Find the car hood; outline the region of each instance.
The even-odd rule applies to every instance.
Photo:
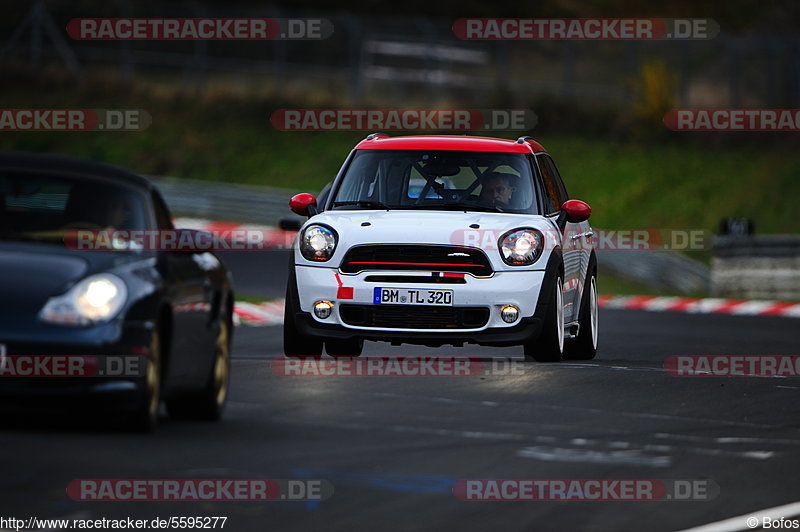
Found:
[[[546,218],[539,215],[453,211],[401,210],[379,211],[369,210],[335,211],[324,212],[310,219],[307,224],[326,224],[338,232],[339,240],[334,256],[328,264],[335,267],[339,265],[346,252],[351,246],[363,244],[389,244],[398,243],[447,244],[483,248],[497,269],[505,269],[498,253],[493,253],[498,238],[508,230],[523,227],[533,227],[542,230],[547,234],[553,234],[553,224]],[[478,228],[470,227],[478,224]]]
[[[14,312],[38,312],[49,297],[62,293],[78,280],[90,274],[113,269],[142,258],[132,253],[93,252],[70,250],[59,246],[33,243],[0,242],[0,299],[5,305],[4,310],[10,310]]]

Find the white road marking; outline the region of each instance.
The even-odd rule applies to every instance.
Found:
[[[749,513],[704,525],[683,530],[680,532],[736,532],[750,530],[760,527],[763,522],[763,517],[768,517],[773,520],[792,517],[800,514],[800,502],[795,502],[785,505],[761,510],[757,510]],[[756,526],[748,526],[748,520],[754,518],[757,520]]]
[[[652,436],[659,439],[666,439],[707,443],[721,443],[725,444],[748,443],[772,444],[787,445],[800,445],[800,440],[777,438],[743,437],[719,437],[697,436],[680,434],[660,433],[656,433]]]
[[[766,460],[773,457],[776,453],[772,451],[757,450],[751,451],[744,451],[740,452],[734,451],[729,451],[718,449],[696,448],[688,448],[687,451],[696,454],[711,456],[727,456],[762,460]]]
[[[580,449],[572,449],[553,447],[542,447],[535,446],[522,448],[515,454],[521,457],[547,461],[581,463],[595,463],[629,465],[656,467],[668,467],[672,464],[670,456],[654,456],[646,455],[638,450],[626,450],[604,451]]]
[[[501,440],[505,441],[526,439],[527,437],[519,434],[491,432],[442,429],[436,429],[424,427],[418,427],[402,425],[391,425],[386,428],[392,431],[399,432],[413,433],[432,434],[442,436],[450,436],[475,439]]]

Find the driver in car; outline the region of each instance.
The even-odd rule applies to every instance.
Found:
[[[516,189],[513,185],[516,179],[515,175],[509,173],[497,172],[492,172],[484,177],[480,195],[481,199],[486,205],[494,207],[500,210],[504,210],[509,209],[513,194]]]

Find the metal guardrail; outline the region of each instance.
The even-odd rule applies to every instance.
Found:
[[[721,236],[714,239],[712,270],[712,294],[724,297],[763,298],[774,299],[800,299],[800,235],[760,235],[756,236]]]
[[[676,251],[664,250],[599,250],[597,254],[598,266],[603,271],[607,271],[619,277],[631,280],[657,290],[664,290],[683,295],[688,294],[708,294],[711,287],[711,276],[710,269],[703,263]]]
[[[290,197],[299,191],[252,185],[201,181],[166,177],[151,177],[162,193],[174,216],[204,218],[214,220],[277,226],[279,218],[295,217],[299,220],[303,220],[291,212],[288,207]]]

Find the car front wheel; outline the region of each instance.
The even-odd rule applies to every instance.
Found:
[[[167,410],[171,417],[178,419],[186,419],[216,421],[221,419],[228,393],[230,374],[230,347],[231,343],[230,330],[230,318],[223,318],[220,323],[216,341],[213,363],[210,373],[203,390],[198,393],[194,393],[168,399],[166,402]]]
[[[579,323],[580,326],[578,336],[567,344],[565,352],[565,358],[573,360],[589,360],[594,359],[597,353],[598,337],[598,301],[597,292],[596,275],[593,271],[589,278],[583,295],[580,312]]]
[[[564,347],[564,320],[563,295],[563,283],[559,275],[553,288],[553,294],[547,308],[542,331],[538,339],[530,340],[524,344],[524,356],[526,361],[549,362],[558,362],[563,359]]]
[[[149,348],[149,357],[146,362],[147,366],[135,406],[130,418],[130,428],[137,432],[152,432],[157,424],[159,406],[160,402],[161,368],[161,332],[158,328],[153,332]]]

